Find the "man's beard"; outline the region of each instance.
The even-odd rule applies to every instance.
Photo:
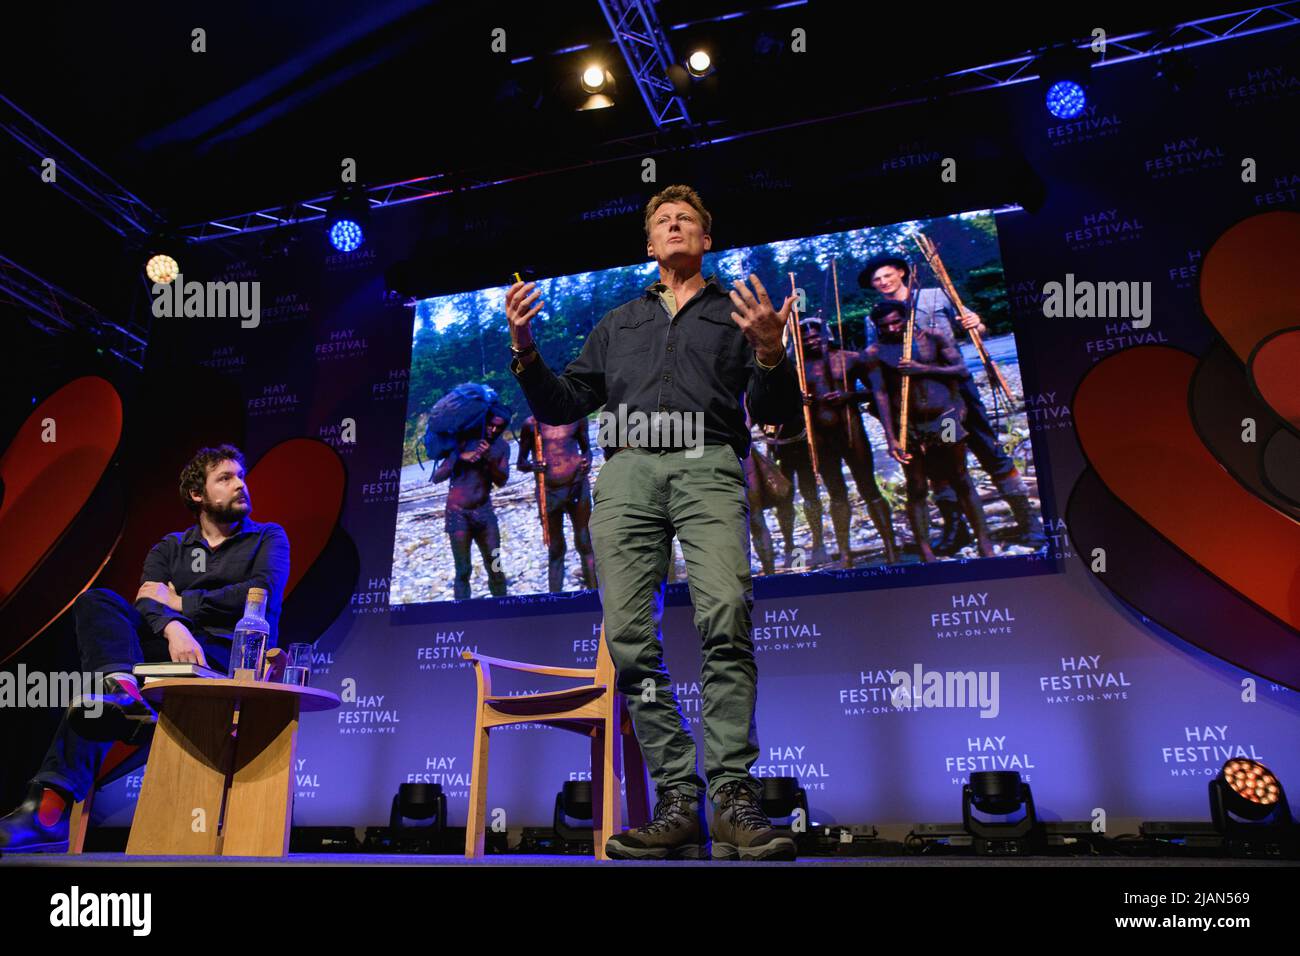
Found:
[[[217,523],[229,523],[237,521],[244,517],[251,510],[246,499],[232,499],[226,506],[216,507],[206,500],[202,503],[202,509],[209,517],[213,521]],[[235,506],[243,504],[243,509]]]

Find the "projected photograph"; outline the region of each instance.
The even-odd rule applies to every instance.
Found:
[[[778,305],[792,283],[798,291],[799,321],[787,327],[787,353],[798,371],[806,402],[801,422],[752,428],[753,446],[745,463],[751,518],[752,565],[755,575],[780,575],[1029,554],[1045,545],[1036,474],[993,212],[985,210],[712,252],[705,257],[703,272],[724,282],[757,273]],[[559,425],[537,424],[507,365],[509,342],[502,286],[425,299],[416,304],[401,483],[389,602],[403,604],[578,591],[598,584],[590,540],[591,492],[605,458],[598,444],[598,411],[585,420]],[[643,293],[658,277],[656,262],[536,280],[547,308],[531,323],[542,357],[558,374],[574,357],[606,311]],[[685,581],[685,567],[676,543],[668,581]]]

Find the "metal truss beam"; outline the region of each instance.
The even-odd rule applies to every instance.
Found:
[[[86,332],[107,353],[137,369],[142,369],[147,342],[147,330],[133,322],[119,323],[107,317],[92,306],[35,274],[7,257],[0,255],[0,304],[12,307],[24,314],[33,327],[53,336]]]
[[[161,225],[161,217],[144,202],[6,97],[0,94],[0,128],[31,155],[33,161],[29,168],[36,177],[43,173],[43,160],[54,159],[54,179],[48,184],[103,222],[109,228],[122,237],[146,235]]]
[[[1144,31],[1106,38],[1104,55],[1091,66],[1096,69],[1279,29],[1300,26],[1300,2],[1290,2],[1257,7],[1187,22],[1162,31]],[[1041,53],[1030,53],[1015,58],[949,73],[946,78],[966,82],[953,92],[970,92],[1033,81],[1041,78],[1035,71]],[[1077,45],[1079,50],[1089,50],[1090,40]]]
[[[684,100],[677,92],[667,68],[675,62],[672,51],[651,0],[597,0],[619,49],[657,129],[678,124],[694,128]]]
[[[327,194],[300,201],[265,208],[233,216],[208,220],[183,227],[180,232],[185,239],[196,242],[229,237],[234,235],[262,231],[324,219],[334,194]],[[398,205],[448,194],[452,191],[446,174],[440,173],[368,188],[364,191],[372,209]]]
[[[1132,33],[1107,38],[1107,51],[1121,51],[1094,63],[1094,69],[1276,30],[1300,26],[1300,0],[1293,0],[1179,24],[1167,30]],[[186,227],[182,233],[192,241],[204,241],[286,226],[323,218],[329,196],[199,223]],[[958,85],[945,91],[949,94],[967,93],[1040,79],[1033,69],[1041,54],[1031,53],[1007,60],[951,72],[945,78]],[[449,174],[443,173],[370,188],[366,193],[373,209],[451,194]],[[831,116],[815,117],[702,140],[695,145],[705,146],[780,130],[819,124],[926,101],[924,96],[916,95]],[[549,169],[502,177],[473,180],[460,188],[479,188],[522,180],[565,170]],[[635,155],[651,155],[665,149],[640,150]],[[601,165],[603,159],[585,165]],[[648,100],[647,105],[654,116],[654,108]],[[645,137],[628,137],[627,142]]]

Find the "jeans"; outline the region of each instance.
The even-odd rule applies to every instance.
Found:
[[[702,703],[707,791],[711,799],[727,781],[742,781],[757,793],[758,782],[748,774],[759,753],[755,719],[757,673],[751,627],[752,595],[747,494],[743,467],[730,445],[706,445],[701,456],[692,459],[683,452],[630,448],[613,455],[599,471],[591,525],[607,644],[650,775],[659,792],[674,788],[698,797],[706,785],[696,771],[696,744],[685,724],[664,664],[660,630],[664,587],[674,533],[681,544],[697,630],[702,640]]]
[[[139,612],[118,594],[106,589],[90,589],[79,596],[74,604],[76,633],[83,671],[107,675],[114,672],[130,672],[134,664],[144,662],[164,662],[170,660],[167,640],[161,635],[156,635]],[[80,802],[90,791],[101,763],[113,743],[87,740],[70,728],[65,714],[33,782],[63,789]],[[230,639],[212,636],[199,629],[192,629],[192,633],[203,649],[208,666],[224,673],[228,668],[231,651]]]

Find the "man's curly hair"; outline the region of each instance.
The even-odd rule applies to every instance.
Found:
[[[644,222],[647,238],[650,234],[652,217],[662,203],[677,202],[690,205],[699,216],[702,229],[705,234],[711,234],[712,216],[704,206],[701,198],[692,187],[684,185],[670,185],[652,197],[646,204]]]
[[[182,470],[179,481],[179,494],[184,504],[191,512],[198,513],[201,505],[190,497],[192,492],[202,496],[205,492],[207,475],[211,467],[223,461],[232,460],[245,468],[245,460],[242,452],[235,445],[223,444],[216,447],[206,447],[200,448]]]

